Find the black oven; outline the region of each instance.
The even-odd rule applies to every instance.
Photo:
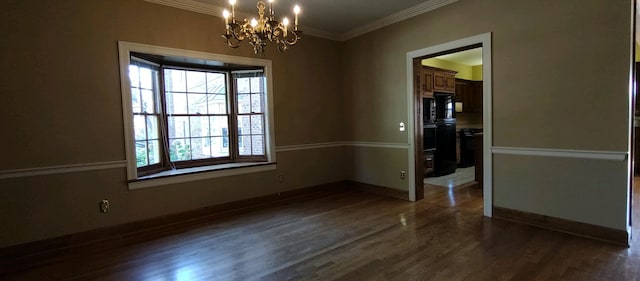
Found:
[[[426,150],[434,150],[436,147],[436,125],[432,124],[425,124],[423,128],[423,149]]]

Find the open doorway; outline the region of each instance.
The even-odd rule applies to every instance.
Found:
[[[423,134],[423,155],[416,157],[424,159],[424,181],[425,187],[441,187],[452,188],[463,185],[476,185],[481,189],[482,153],[482,133],[483,129],[482,114],[483,81],[482,74],[482,45],[475,45],[459,50],[454,50],[438,56],[428,56],[414,59],[414,83],[423,85],[416,88],[416,94],[421,96],[422,100]],[[437,77],[443,77],[453,87],[436,89],[437,83],[427,90],[428,83],[423,83],[432,73],[441,75],[435,75],[437,82]]]
[[[492,157],[490,152],[491,140],[491,34],[487,33],[410,52],[407,54],[408,92],[408,107],[410,126],[410,136],[409,165],[414,181],[410,183],[410,200],[421,200],[424,196],[424,185],[425,175],[446,176],[454,173],[460,163],[464,166],[473,166],[473,179],[479,181],[482,187],[483,205],[483,215],[492,216],[492,188],[491,169]],[[462,87],[467,87],[464,81],[455,81],[455,75],[458,71],[439,67],[429,66],[429,59],[436,58],[442,63],[442,58],[453,53],[472,50],[480,53],[481,66],[475,71],[482,73],[482,82],[475,83],[479,90],[481,98],[476,95],[463,97],[461,93],[456,100],[456,82]],[[456,129],[457,117],[462,114],[465,129],[477,129],[469,131],[473,145],[479,145],[480,149],[473,149],[471,153],[482,151],[482,155],[475,154],[471,157],[468,151],[462,149],[459,137],[460,133]],[[437,138],[430,138],[431,134],[445,136],[439,146]],[[473,67],[470,75],[464,76],[473,81]],[[421,71],[416,75],[416,69],[425,67],[426,71]],[[480,175],[476,175],[477,166],[483,167],[479,170]],[[463,114],[467,103],[467,114]],[[478,134],[478,129],[482,129],[482,134]],[[439,63],[432,59],[431,63]]]

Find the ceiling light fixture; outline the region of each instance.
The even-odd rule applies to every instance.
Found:
[[[296,4],[293,10],[295,16],[293,30],[289,30],[289,19],[285,17],[281,23],[275,19],[273,7],[274,0],[268,0],[269,4],[269,14],[265,16],[266,3],[261,0],[257,1],[258,19],[254,18],[250,20],[244,19],[244,23],[237,23],[235,16],[235,8],[236,0],[229,0],[231,7],[231,12],[225,9],[223,15],[226,27],[225,34],[222,35],[229,47],[234,48],[239,47],[240,42],[247,39],[254,49],[254,53],[262,55],[267,44],[267,40],[275,43],[278,49],[283,53],[290,46],[295,45],[298,41],[302,32],[298,28],[298,16],[301,11],[300,7]]]

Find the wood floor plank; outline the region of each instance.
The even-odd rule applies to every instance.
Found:
[[[425,187],[425,200],[410,202],[352,190],[335,188],[314,192],[312,196],[301,196],[259,206],[206,214],[165,224],[124,231],[96,241],[58,249],[38,249],[33,253],[16,253],[0,262],[0,280],[448,280],[640,280],[640,243],[634,240],[630,249],[535,227],[482,217],[482,191],[472,185],[453,188],[431,186]],[[640,223],[640,195],[636,188],[634,220]],[[640,235],[635,225],[634,238]]]

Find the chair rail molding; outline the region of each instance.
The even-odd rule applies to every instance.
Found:
[[[492,154],[515,155],[550,157],[573,158],[619,161],[624,161],[628,159],[628,152],[622,151],[602,151],[582,150],[560,149],[533,148],[513,147],[505,147],[493,146],[491,150]]]
[[[19,169],[0,171],[0,179],[4,179],[36,176],[69,173],[87,171],[111,169],[122,168],[126,168],[127,161],[123,160],[118,161],[100,162],[63,165],[40,167],[33,168]]]
[[[27,177],[58,174],[110,169],[127,168],[127,160],[116,160],[118,161],[96,162],[75,164],[57,165],[20,169],[16,169],[0,171],[0,179],[5,179]],[[279,146],[275,148],[276,153],[283,152],[340,147],[348,147],[346,146],[357,147],[390,148],[395,149],[408,149],[410,145],[402,143],[368,142],[344,141],[337,141],[335,142],[326,142]]]

